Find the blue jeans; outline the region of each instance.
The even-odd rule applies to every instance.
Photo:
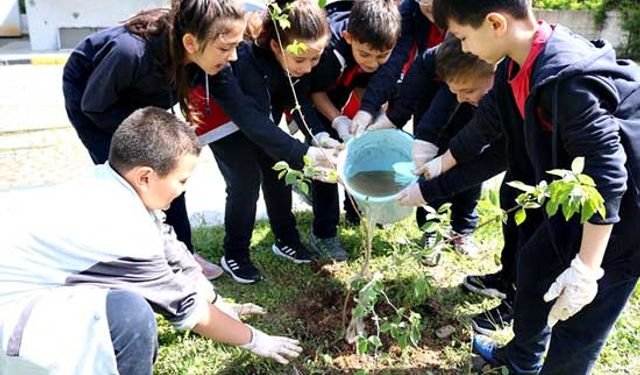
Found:
[[[606,269],[604,278],[599,281],[599,289],[595,299],[567,321],[558,322],[553,330],[547,326],[547,317],[553,303],[544,302],[543,295],[558,275],[568,267],[559,258],[553,247],[543,224],[539,226],[530,238],[519,250],[517,258],[517,272],[515,304],[514,332],[515,336],[506,346],[497,350],[495,354],[497,359],[506,364],[516,373],[537,374],[568,374],[575,375],[588,374],[594,365],[610,331],[632,293],[638,281],[637,277],[617,277],[615,269],[608,274]],[[543,355],[548,347],[547,355],[543,363]]]
[[[153,371],[153,366],[158,350],[157,330],[155,317],[151,308],[144,298],[132,292],[117,290],[113,290],[108,293],[106,302],[107,318],[117,363],[118,371],[121,375],[151,375]]]

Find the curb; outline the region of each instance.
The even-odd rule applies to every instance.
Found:
[[[27,58],[16,58],[2,59],[0,56],[0,66],[15,65],[63,65],[68,61],[68,56],[38,56]]]

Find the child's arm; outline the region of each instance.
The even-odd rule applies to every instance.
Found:
[[[315,92],[310,95],[313,104],[320,114],[321,114],[331,122],[337,117],[342,115],[342,114],[331,101],[326,92],[323,91],[319,92]]]

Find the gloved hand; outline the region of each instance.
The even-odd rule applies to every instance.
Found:
[[[377,118],[372,124],[367,127],[366,128],[367,131],[373,131],[383,129],[396,128],[395,124],[389,120],[389,119],[384,113],[377,117]]]
[[[331,169],[335,169],[335,167],[337,160],[338,148],[324,149],[316,147],[309,147],[306,156],[310,158],[312,167],[322,167]]]
[[[543,297],[547,303],[557,298],[549,313],[548,320],[548,325],[552,327],[556,324],[558,320],[566,320],[577,313],[585,306],[592,302],[596,295],[598,290],[598,286],[597,281],[604,275],[604,271],[601,267],[594,271],[584,264],[578,254],[572,261],[570,267],[558,276]]]
[[[363,133],[372,120],[373,116],[367,112],[362,110],[359,110],[354,117],[351,126],[351,133],[357,137]]]
[[[299,341],[284,337],[275,336],[271,336],[250,326],[252,334],[252,338],[250,342],[240,347],[247,350],[259,356],[271,358],[282,364],[286,364],[289,362],[285,357],[293,358],[298,357],[302,350],[302,349],[299,345]]]
[[[438,147],[435,145],[429,142],[417,139],[413,143],[412,153],[412,157],[415,167],[418,168],[426,163],[430,161],[437,155],[438,151]]]
[[[329,133],[327,132],[320,132],[314,136],[314,141],[313,139],[314,146],[318,146],[324,148],[335,148],[340,146],[341,144],[340,142],[330,137]]]
[[[408,186],[399,193],[396,200],[399,205],[406,206],[421,206],[426,204],[425,200],[420,189],[418,181]]]
[[[340,138],[345,142],[352,137],[351,128],[352,124],[352,120],[346,116],[340,115],[333,120],[331,124],[332,128],[336,130]]]
[[[413,172],[417,175],[423,175],[425,179],[430,179],[434,178],[438,176],[442,173],[442,155],[422,165],[422,166],[418,168]]]
[[[215,306],[227,315],[236,320],[239,321],[241,316],[244,316],[260,314],[261,315],[267,312],[260,306],[250,303],[242,304],[228,303],[224,301],[222,297],[218,295],[217,299],[213,305]]]

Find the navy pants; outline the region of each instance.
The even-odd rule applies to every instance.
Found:
[[[500,257],[502,267],[500,273],[505,284],[509,286],[515,286],[516,282],[517,266],[517,254],[519,235],[519,228],[514,219],[515,211],[508,215],[506,222],[502,223],[502,228],[504,243]],[[508,210],[516,205],[515,200],[520,192],[506,184],[514,179],[507,172],[500,187],[500,207],[504,210]],[[507,290],[507,300],[512,302],[514,298],[513,292],[514,288],[509,287]],[[522,225],[527,225],[527,221]]]
[[[319,238],[331,238],[337,236],[337,229],[340,213],[338,184],[326,183],[314,180],[311,185],[312,201],[312,207],[314,216],[313,223],[313,234]],[[345,192],[344,206],[346,219],[355,223],[359,222],[358,209],[354,205]]]
[[[428,204],[437,210],[443,204],[447,202],[451,202],[451,220],[452,228],[456,233],[463,234],[469,234],[475,230],[478,220],[478,215],[476,211],[477,202],[480,197],[481,189],[481,185],[477,185],[452,196],[446,199],[430,201]],[[416,213],[416,219],[418,226],[422,228],[426,223],[427,211],[418,206]]]
[[[599,282],[598,293],[594,301],[566,321],[557,323],[553,330],[547,326],[547,317],[554,301],[547,303],[543,300],[543,296],[558,275],[564,271],[569,265],[562,262],[553,247],[547,228],[542,224],[534,231],[532,236],[518,250],[514,324],[513,328],[515,336],[508,344],[495,353],[497,358],[508,365],[515,373],[568,374],[575,375],[588,374],[595,363],[610,331],[633,291],[638,279],[637,277],[617,277],[616,270],[608,270],[605,266],[605,276]],[[543,355],[548,347],[547,355],[543,364]]]
[[[291,188],[285,184],[284,180],[279,180],[276,172],[272,168],[276,161],[265,153],[238,131],[210,144],[210,146],[226,185],[225,224],[224,252],[229,257],[248,256],[251,237],[255,225],[256,207],[261,185],[270,223],[274,235],[288,243],[292,241],[300,241],[292,208]]]
[[[151,308],[144,298],[132,292],[119,290],[111,290],[107,295],[106,306],[107,318],[112,342],[116,358],[118,372],[123,375],[151,375],[153,371],[153,364],[157,356],[158,346],[157,330],[155,317]]]

